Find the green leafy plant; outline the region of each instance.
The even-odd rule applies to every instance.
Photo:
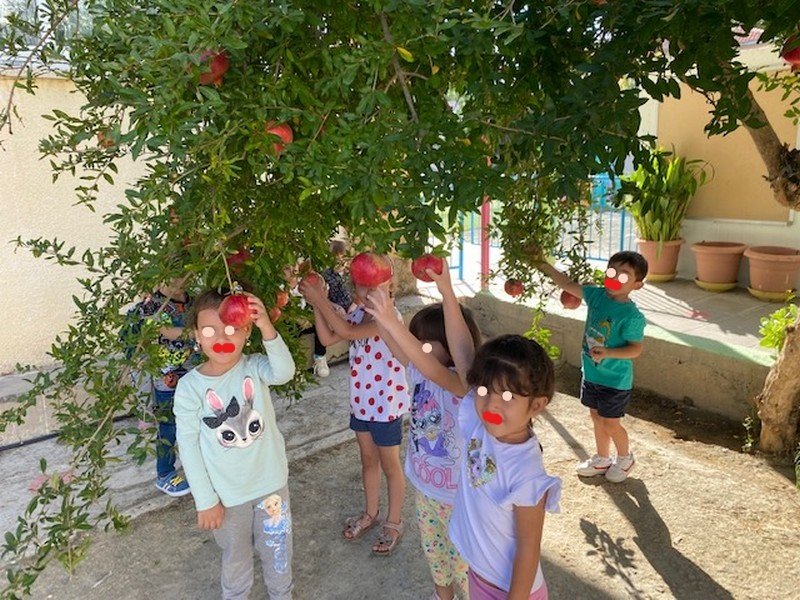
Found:
[[[525,332],[524,337],[535,341],[541,345],[551,359],[556,360],[561,357],[561,349],[550,341],[552,335],[552,331],[542,325],[541,322],[545,314],[543,310],[536,310],[533,314],[533,318],[530,326],[527,332]]]
[[[640,164],[634,173],[621,178],[622,184],[614,202],[617,206],[627,209],[633,217],[640,237],[645,240],[662,242],[680,239],[680,229],[691,201],[697,190],[713,178],[713,170],[710,178],[707,170],[711,164],[698,159],[690,160],[677,156],[674,150],[668,151],[662,148],[654,149],[649,162]]]
[[[761,336],[760,345],[766,348],[773,350],[776,354],[781,351],[786,337],[788,328],[794,325],[798,317],[798,305],[793,303],[794,295],[790,295],[786,304],[769,315],[764,317],[760,321],[759,333]]]

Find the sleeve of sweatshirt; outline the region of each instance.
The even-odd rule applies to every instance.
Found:
[[[200,431],[201,421],[199,415],[202,403],[203,394],[192,385],[190,374],[179,381],[175,394],[173,407],[176,423],[176,440],[180,453],[180,457],[195,503],[197,511],[207,510],[220,502],[219,498],[214,489],[201,454],[200,445]]]
[[[267,356],[258,355],[257,370],[260,378],[266,385],[281,385],[286,383],[292,379],[295,373],[295,364],[291,354],[285,342],[279,334],[277,337],[271,340],[267,340],[262,342]]]

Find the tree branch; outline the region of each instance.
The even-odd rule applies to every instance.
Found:
[[[418,117],[406,79],[404,72],[401,67],[399,61],[398,54],[396,49],[385,13],[381,11],[380,18],[385,40],[392,45],[393,51],[392,61],[395,72],[401,86],[407,104],[411,113],[412,119],[415,123],[419,121]]]

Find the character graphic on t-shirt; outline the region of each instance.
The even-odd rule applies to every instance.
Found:
[[[291,518],[287,505],[278,494],[272,494],[256,506],[267,513],[268,518],[263,520],[263,530],[265,534],[265,545],[274,549],[273,569],[278,573],[286,573],[289,565],[286,547],[287,540],[292,532]]]
[[[443,429],[443,411],[436,401],[431,391],[426,388],[424,383],[418,383],[415,387],[412,405],[411,416],[410,435],[416,451],[424,453],[431,456],[444,457],[448,455],[446,447],[446,435]]]
[[[592,326],[587,327],[585,338],[584,351],[587,355],[590,355],[591,349],[595,347],[604,347],[607,340],[611,333],[611,324],[607,319],[597,323],[596,327]]]
[[[473,487],[478,487],[487,483],[492,480],[496,472],[496,466],[492,457],[482,451],[482,441],[478,439],[473,438],[469,440],[467,462],[468,460],[468,470]]]
[[[201,418],[204,424],[215,431],[217,439],[224,448],[245,448],[262,435],[264,429],[263,420],[259,412],[253,408],[254,390],[254,383],[251,377],[245,377],[242,384],[243,398],[243,403],[240,405],[236,397],[232,397],[228,405],[224,406],[222,399],[210,387],[206,393],[206,402],[214,415]]]

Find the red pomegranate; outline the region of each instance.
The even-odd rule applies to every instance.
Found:
[[[248,297],[243,294],[232,294],[224,299],[220,305],[218,311],[220,319],[224,324],[239,328],[245,327],[252,322],[252,315]]]
[[[265,127],[266,132],[272,135],[279,137],[283,143],[277,142],[273,143],[273,150],[277,155],[284,150],[284,144],[288,144],[293,142],[293,129],[286,123],[281,123],[279,124],[274,121],[269,121]]]
[[[563,289],[560,296],[560,301],[562,305],[565,309],[573,310],[578,308],[581,304],[581,299],[578,297]]]
[[[800,68],[800,40],[797,35],[792,35],[785,42],[781,51],[781,57],[787,62],[792,65],[793,70],[796,68]]]
[[[350,264],[350,275],[352,280],[355,285],[365,287],[372,288],[389,281],[392,277],[392,266],[389,260],[385,256],[367,252],[355,256]]]
[[[438,274],[441,274],[444,266],[444,261],[440,258],[429,254],[425,254],[413,260],[411,266],[412,272],[416,278],[427,283],[433,281],[426,272],[427,268]]]
[[[505,292],[509,295],[515,297],[522,295],[524,291],[524,287],[521,281],[514,279],[510,279],[505,282],[504,287]]]
[[[205,50],[200,55],[200,62],[211,70],[201,73],[199,80],[200,84],[205,85],[212,84],[216,86],[221,85],[223,76],[227,71],[229,67],[229,60],[226,51],[224,50]]]

